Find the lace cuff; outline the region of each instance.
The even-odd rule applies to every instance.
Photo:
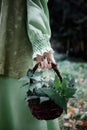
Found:
[[[35,34],[35,33],[30,35],[32,35],[31,43],[32,41],[33,55],[33,59],[36,58],[37,54],[42,55],[43,55],[44,52],[48,52],[53,53],[54,52],[52,48],[51,47],[51,46],[48,35],[44,34],[42,34],[42,37],[39,33]]]

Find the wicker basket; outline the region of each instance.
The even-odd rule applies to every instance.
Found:
[[[51,100],[44,102],[40,104],[38,98],[37,100],[33,99],[34,100],[30,100],[29,99],[28,104],[33,115],[35,117],[40,120],[50,120],[54,119],[58,117],[62,114],[63,110],[62,108],[57,105],[52,101]]]
[[[44,101],[46,102],[40,103],[39,97],[38,99],[34,99],[28,100],[28,105],[31,111],[33,116],[40,120],[50,120],[54,119],[58,117],[62,114],[63,110],[60,106],[56,105],[52,100]],[[60,80],[61,82],[62,80],[62,78],[58,70],[56,65],[52,64],[52,67],[57,74]],[[37,64],[33,69],[34,71],[35,72],[38,66]],[[29,96],[29,92],[27,92],[27,96]]]

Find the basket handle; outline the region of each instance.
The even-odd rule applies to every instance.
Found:
[[[52,63],[51,62],[52,68],[56,73],[59,78],[59,79],[62,83],[62,77],[60,73],[56,64]],[[40,63],[40,62],[36,64],[33,68],[33,73],[36,71]]]

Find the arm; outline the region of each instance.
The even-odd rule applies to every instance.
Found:
[[[50,64],[47,63],[50,62],[48,63],[52,62],[50,61],[55,62],[53,55],[53,49],[52,49],[49,41],[50,41],[51,34],[49,22],[49,15],[47,5],[47,0],[27,0],[27,25],[28,35],[30,40],[32,44],[33,52],[33,58],[36,58],[37,62],[40,62],[41,60],[41,66],[42,68],[46,67],[51,68]]]

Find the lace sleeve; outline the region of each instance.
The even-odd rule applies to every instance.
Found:
[[[38,54],[42,55],[44,52],[48,52],[53,53],[53,48],[52,50],[50,42],[51,32],[49,22],[49,16],[47,4],[47,0],[27,0],[27,25],[28,35],[30,40],[32,44],[33,52],[33,58],[35,58],[37,54]]]

